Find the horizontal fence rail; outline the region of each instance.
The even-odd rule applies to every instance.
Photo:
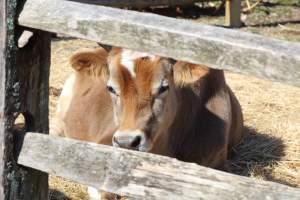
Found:
[[[22,148],[18,160],[19,164],[72,180],[84,184],[92,186],[105,191],[128,196],[138,199],[183,200],[197,200],[201,199],[220,200],[238,200],[242,199],[269,200],[298,200],[300,196],[300,189],[294,188],[276,183],[257,180],[246,177],[239,176],[200,166],[195,164],[182,162],[175,159],[162,156],[123,149],[65,138],[51,136],[35,133],[26,133]]]
[[[173,58],[189,62],[205,64],[213,68],[218,68],[246,74],[269,78],[270,79],[290,83],[300,87],[300,44],[282,41],[268,38],[248,33],[217,27],[197,24],[192,22],[151,14],[80,3],[68,0],[28,0],[21,13],[18,21],[20,25],[26,26],[47,31],[59,33],[113,45]]]
[[[149,7],[168,6],[187,5],[191,5],[197,2],[201,2],[201,0],[72,0],[78,2],[100,5],[114,7],[125,7],[138,8],[140,9]],[[204,0],[202,0],[203,3]]]

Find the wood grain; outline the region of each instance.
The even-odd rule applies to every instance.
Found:
[[[229,70],[235,72],[263,77],[300,86],[300,44],[272,39],[244,32],[206,25],[197,24],[192,22],[160,16],[158,15],[98,6],[63,0],[28,0],[19,18],[19,24],[35,28],[100,42],[106,44],[128,48],[136,50],[173,58],[194,63],[198,63],[205,64],[211,67]]]
[[[37,131],[46,133],[48,128],[48,83],[50,56],[50,34],[41,31],[37,31],[35,36],[30,39],[25,47],[20,50],[17,45],[18,38],[25,29],[17,26],[16,22],[17,10],[23,2],[22,0],[7,0],[5,1],[0,1],[0,148],[0,199],[11,200],[28,200],[47,199],[48,189],[48,176],[46,173],[33,169],[21,167],[15,163],[20,141],[17,136],[22,132],[29,131]],[[21,113],[25,118],[25,127],[20,130],[18,126],[14,123],[16,118]]]
[[[236,27],[234,28],[241,27],[242,23],[241,18],[241,0],[224,0],[226,1],[225,6],[225,24],[230,27]]]
[[[5,178],[6,172],[5,173],[6,163],[6,156],[7,152],[6,148],[7,148],[5,140],[6,139],[5,128],[5,120],[4,116],[5,102],[5,87],[6,67],[5,69],[6,63],[6,55],[5,53],[7,36],[6,31],[7,30],[6,25],[6,14],[5,10],[6,6],[6,1],[1,1],[0,4],[0,148],[0,158],[2,161],[0,164],[0,199],[4,199],[5,191],[6,193],[7,189],[5,182],[7,182],[7,179]]]
[[[258,200],[277,200],[281,199],[298,200],[300,196],[300,189],[294,188],[276,183],[257,180],[246,177],[239,176],[223,172],[200,166],[195,164],[182,162],[168,157],[117,148],[65,138],[44,135],[36,133],[27,133],[17,162],[22,165],[38,169],[54,175],[59,176],[109,192],[132,197],[135,199],[186,200],[197,200],[201,199],[220,200],[220,199],[227,200],[253,199]]]

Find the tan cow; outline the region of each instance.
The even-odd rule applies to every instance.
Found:
[[[240,106],[234,94],[226,84],[223,71],[209,68],[205,66],[192,64],[180,61],[176,62],[170,59],[119,48],[114,48],[108,53],[105,49],[100,48],[96,50],[82,51],[71,57],[70,62],[75,71],[66,82],[59,100],[57,111],[51,125],[51,133],[67,137],[142,151],[165,155],[189,162],[194,162],[206,166],[219,169],[225,168],[228,150],[240,141],[242,134],[243,120]]]

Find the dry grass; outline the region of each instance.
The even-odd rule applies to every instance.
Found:
[[[245,137],[239,146],[235,148],[230,158],[231,170],[234,173],[261,179],[273,181],[292,186],[300,187],[300,89],[289,85],[269,81],[253,77],[235,74],[226,72],[226,77],[227,81],[237,96],[243,108],[245,127]],[[50,116],[53,114],[57,100],[57,95],[62,87],[65,79],[69,75],[72,70],[68,65],[68,57],[78,49],[88,47],[96,47],[97,43],[81,40],[67,39],[63,40],[54,40],[52,43],[52,59],[50,83]],[[52,190],[50,194],[52,200],[61,200],[72,199],[76,200],[87,199],[85,187],[58,177],[50,177],[50,186]],[[293,41],[300,41],[299,34],[300,28],[299,23],[288,23],[284,26],[293,29],[286,29],[281,26],[255,26],[243,28],[246,31],[256,32],[265,35]],[[259,11],[256,15],[249,15],[246,21],[249,24],[261,23],[263,16]],[[198,19],[198,21],[209,23],[220,23],[221,16],[213,17],[209,16]],[[292,20],[300,20],[300,9],[291,7]],[[269,16],[264,23],[271,22],[275,18],[281,21],[279,13]],[[288,22],[291,17],[285,15],[281,18]],[[274,9],[283,10],[275,6]],[[286,7],[284,7],[284,13],[286,13]]]
[[[237,95],[242,106],[245,120],[245,137],[243,141],[235,150],[235,155],[232,156],[232,171],[239,174],[278,182],[289,185],[300,187],[300,112],[300,89],[295,87],[251,77],[227,73],[227,81]]]

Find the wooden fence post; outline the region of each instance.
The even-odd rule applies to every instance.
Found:
[[[46,134],[48,130],[48,89],[50,56],[50,34],[42,31],[34,31],[34,35],[24,47],[20,49],[17,46],[18,37],[21,35],[24,29],[16,25],[17,10],[22,7],[23,0],[5,0],[0,2],[0,160],[0,199],[11,200],[18,200],[20,199],[33,200],[39,199],[43,200],[47,199],[48,191],[48,175],[40,171],[19,166],[16,162],[17,150],[20,142],[19,135],[24,131],[35,130]],[[15,124],[15,119],[19,114],[23,114],[25,121],[25,125],[22,130],[17,131]]]
[[[242,25],[241,20],[241,0],[226,0],[225,17],[225,22],[226,26],[229,26],[235,28],[239,27]]]

